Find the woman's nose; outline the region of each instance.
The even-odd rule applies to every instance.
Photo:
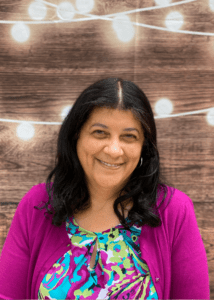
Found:
[[[122,150],[121,146],[118,141],[114,141],[107,146],[109,147],[107,147],[110,153],[123,154],[123,150]]]

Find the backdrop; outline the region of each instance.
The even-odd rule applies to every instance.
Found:
[[[108,77],[118,77],[135,82],[145,93],[148,97],[155,115],[161,164],[166,177],[174,186],[187,194],[193,201],[198,224],[207,253],[210,278],[211,296],[214,300],[214,161],[214,84],[214,0],[107,0],[70,0],[66,2],[55,0],[44,1],[12,0],[0,0],[0,174],[0,252],[18,204],[24,195],[32,186],[45,181],[47,176],[54,166],[57,137],[63,119],[82,90],[95,81]]]

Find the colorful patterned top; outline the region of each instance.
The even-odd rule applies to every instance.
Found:
[[[141,226],[136,225],[132,225],[129,232],[120,224],[113,228],[100,232],[91,232],[84,229],[78,225],[73,217],[66,219],[66,229],[72,246],[70,250],[61,257],[56,262],[44,277],[40,286],[38,294],[38,299],[158,299],[158,297],[146,262],[142,259],[138,241],[141,231]],[[97,252],[94,266],[91,270],[90,265],[91,255],[97,241]],[[131,221],[127,217],[127,222]]]

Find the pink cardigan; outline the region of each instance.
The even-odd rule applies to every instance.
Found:
[[[147,263],[158,295],[158,299],[210,299],[209,280],[208,267],[206,253],[202,238],[198,227],[192,200],[184,193],[176,189],[168,205],[163,204],[159,209],[161,219],[163,223],[160,227],[152,228],[147,225],[143,226],[139,241],[142,257]],[[23,197],[18,206],[10,227],[0,258],[0,299],[38,299],[38,290],[44,276],[54,263],[69,250],[71,242],[66,232],[65,223],[60,228],[51,224],[51,216],[44,217],[45,208],[41,212],[33,207],[39,205],[41,201],[48,201],[48,195],[45,189],[45,182],[32,187]],[[167,200],[167,204],[170,196],[168,192]],[[158,204],[160,203],[161,195],[158,200]]]

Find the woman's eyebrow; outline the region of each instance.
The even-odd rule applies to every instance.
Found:
[[[96,123],[94,124],[90,127],[99,126],[107,129],[109,128],[105,125],[101,123]],[[125,131],[137,131],[139,134],[139,131],[135,128],[126,128],[122,130]]]

